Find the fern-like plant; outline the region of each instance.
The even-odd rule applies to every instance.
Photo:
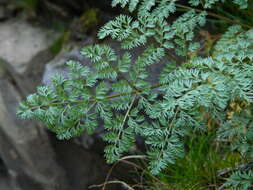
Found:
[[[157,174],[168,165],[184,155],[184,143],[183,138],[190,133],[206,131],[209,123],[215,123],[219,128],[217,135],[217,140],[229,142],[233,150],[240,151],[243,156],[253,157],[252,145],[253,141],[252,105],[253,97],[253,29],[246,28],[239,25],[233,25],[228,30],[218,41],[212,49],[210,56],[200,56],[200,44],[193,40],[197,29],[205,24],[209,13],[204,10],[211,7],[220,0],[209,0],[205,1],[193,0],[188,1],[191,7],[177,5],[177,0],[113,0],[111,5],[124,7],[128,6],[130,12],[136,12],[137,18],[124,15],[119,15],[100,29],[98,35],[99,39],[110,37],[120,43],[125,52],[122,56],[118,56],[114,49],[106,45],[95,45],[84,47],[81,51],[82,55],[89,58],[93,64],[89,67],[74,61],[68,61],[69,76],[65,78],[59,74],[52,78],[52,87],[44,86],[38,88],[36,93],[27,97],[26,101],[21,103],[18,112],[18,116],[24,119],[37,119],[41,121],[61,139],[68,139],[80,135],[84,132],[92,133],[98,125],[98,118],[103,120],[106,132],[102,138],[109,144],[105,149],[105,155],[108,162],[112,163],[116,161],[135,144],[136,135],[142,136],[148,148],[147,154],[150,160],[149,168],[153,174]],[[153,76],[148,71],[148,67],[155,64],[165,65],[157,84],[151,84],[147,79]],[[177,7],[186,7],[187,11],[172,22],[168,22],[168,17],[177,11]],[[145,46],[145,50],[134,60],[129,50],[140,46]],[[247,0],[234,0],[241,8],[247,8]],[[194,10],[193,6],[203,6],[203,10]],[[179,56],[183,63],[179,63],[175,56]]]

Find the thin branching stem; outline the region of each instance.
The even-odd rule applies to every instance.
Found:
[[[129,190],[135,190],[133,188],[126,183],[122,181],[116,180],[112,181],[109,181],[105,183],[99,185],[95,185],[89,186],[89,189],[95,188],[102,187],[106,184],[120,184],[127,188]]]
[[[44,108],[57,106],[72,105],[84,103],[98,102],[102,99],[92,98],[88,100],[78,100],[74,101],[58,102],[48,104],[39,106],[31,107],[31,110],[35,110],[40,108]],[[149,87],[136,90],[132,90],[131,92],[124,93],[120,93],[113,95],[107,96],[102,100],[107,99],[113,99],[119,97],[130,95],[132,94],[133,95],[138,94],[145,91],[146,90],[155,89],[160,87],[166,85],[166,83],[162,84],[158,83],[158,84],[153,85]]]
[[[124,126],[126,122],[128,117],[133,105],[135,100],[136,100],[136,95],[135,95],[131,102],[125,115],[121,125],[121,129],[119,131],[118,136],[117,140],[118,138],[117,144],[120,144],[121,140],[120,142],[120,136],[122,135]]]

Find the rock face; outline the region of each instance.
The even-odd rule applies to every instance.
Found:
[[[16,109],[20,101],[38,84],[24,76],[26,72],[28,75],[40,80],[39,74],[28,71],[37,66],[36,72],[43,70],[42,65],[52,59],[53,55],[50,51],[50,44],[57,38],[58,34],[47,30],[32,26],[22,19],[11,19],[0,23],[0,159],[4,162],[1,164],[7,171],[7,176],[0,177],[0,189],[7,190],[31,190],[35,189],[44,190],[68,189],[68,184],[66,179],[65,172],[61,166],[56,162],[56,156],[46,132],[41,126],[34,122],[30,121],[21,121],[16,116]],[[6,7],[9,1],[0,0],[0,21],[5,20],[5,16]],[[1,8],[3,8],[3,12],[1,14]]]
[[[93,1],[95,0],[85,0],[87,1],[79,0],[70,0],[72,1],[66,0],[41,0],[40,3],[50,9],[54,10],[58,9],[59,11],[60,9],[65,11],[69,13],[72,12],[82,13],[84,9],[92,7],[102,9],[106,9],[110,8],[111,2],[112,1],[99,0]]]
[[[5,18],[6,16],[4,15],[6,15],[4,7],[0,5],[0,20],[6,19]]]
[[[71,187],[71,190],[87,190],[90,185],[98,184],[102,184],[110,167],[106,164],[104,159],[102,155],[97,153],[97,148],[93,146],[89,150],[77,145],[73,140],[64,141],[60,141],[55,138],[53,141],[59,162],[63,167],[65,169],[67,178]],[[106,188],[109,190],[114,190],[114,188]],[[122,190],[118,188],[117,190]]]
[[[6,21],[14,26],[10,26],[5,23],[0,23],[0,39],[9,47],[5,48],[0,42],[0,190],[68,190],[72,189],[77,190],[88,190],[89,185],[99,184],[103,183],[109,168],[103,157],[103,144],[101,140],[84,134],[81,138],[70,141],[58,141],[44,127],[33,121],[22,121],[16,117],[16,110],[18,103],[26,97],[30,93],[35,91],[35,87],[41,82],[41,75],[44,69],[43,65],[48,61],[44,78],[45,83],[48,83],[49,79],[54,73],[59,72],[65,73],[66,69],[64,63],[68,60],[73,59],[88,63],[80,54],[79,51],[82,46],[94,43],[93,38],[87,38],[86,42],[81,45],[75,45],[71,51],[63,51],[51,61],[54,56],[48,51],[50,43],[43,41],[44,37],[37,42],[33,42],[29,37],[26,30],[10,31],[12,35],[5,33],[12,28],[19,27],[13,21]],[[121,175],[123,181],[125,178],[125,172],[120,172],[113,175],[119,179]],[[39,48],[35,51],[32,47],[37,43],[41,46],[42,42],[44,48]],[[1,170],[7,170],[7,176],[2,178],[1,175]],[[120,186],[111,186],[107,188],[111,190],[115,189],[120,190]],[[12,64],[1,58],[2,55],[6,60],[12,61]],[[14,21],[22,25],[23,21]],[[44,33],[40,36],[47,36]],[[30,37],[35,40],[34,36]],[[38,31],[35,27],[34,31]],[[24,40],[25,36],[28,39]],[[23,46],[21,42],[24,42]]]
[[[62,168],[57,163],[55,159],[55,154],[51,146],[47,135],[44,129],[34,122],[28,121],[20,121],[16,116],[16,109],[19,102],[26,94],[24,94],[24,90],[20,92],[20,88],[25,89],[27,84],[17,87],[18,83],[17,80],[19,80],[14,70],[4,60],[0,60],[0,156],[8,169],[9,174],[18,187],[25,190],[35,189],[42,190],[68,189],[68,185],[66,182],[65,174]]]
[[[25,21],[18,19],[12,19],[2,23],[0,23],[0,56],[11,64],[15,70],[19,73],[24,73],[28,66],[29,65],[34,64],[38,65],[40,61],[47,62],[53,57],[45,56],[45,52],[50,51],[50,46],[59,36],[57,33],[44,29],[38,27],[34,27],[30,24]]]
[[[5,19],[9,16],[8,11],[6,8],[8,2],[5,0],[0,0],[0,21]]]

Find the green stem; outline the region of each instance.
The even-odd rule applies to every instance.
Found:
[[[164,141],[167,142],[169,137],[169,135],[173,134],[172,133],[172,130],[173,124],[176,118],[179,111],[179,107],[177,107],[176,110],[175,115],[173,117],[171,122],[169,126],[169,131],[166,135]],[[161,157],[163,152],[164,152],[165,145],[164,147],[163,145],[162,150],[160,153],[159,157]]]
[[[125,123],[126,122],[128,117],[133,105],[136,98],[136,95],[135,95],[131,102],[125,115],[121,125],[121,129],[119,131],[118,136],[117,140],[118,138],[116,145],[117,143],[118,147],[121,141],[120,140],[120,138],[123,132],[123,130]]]
[[[89,103],[93,102],[97,102],[101,100],[100,99],[92,98],[93,99],[85,100],[70,101],[64,102],[60,102],[52,103],[45,105],[40,106],[32,107],[29,109],[35,110],[40,108],[44,108],[56,106],[71,105],[85,103],[89,102]],[[113,95],[107,96],[103,99],[111,99],[115,98],[129,95],[133,94],[138,94],[146,90],[148,90],[158,88],[167,84],[168,83],[160,84],[159,83],[154,85],[153,85],[149,87],[136,90],[132,90],[131,92],[124,93],[120,93]]]

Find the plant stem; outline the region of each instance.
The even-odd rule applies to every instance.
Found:
[[[89,189],[94,188],[102,187],[106,184],[121,184],[129,190],[135,190],[133,188],[126,183],[122,181],[108,181],[108,182],[98,185],[93,185],[88,187]]]
[[[88,100],[80,100],[74,101],[60,102],[52,103],[45,105],[33,107],[29,108],[32,110],[35,110],[40,108],[44,108],[56,106],[69,105],[85,103],[89,102],[89,103],[93,102],[97,102],[101,100],[99,100],[95,98],[92,98]],[[115,98],[129,95],[134,94],[138,94],[144,91],[149,89],[153,89],[158,88],[164,85],[166,85],[166,83],[162,84],[158,84],[160,83],[153,85],[149,87],[136,90],[132,90],[131,92],[115,94],[115,95],[106,96],[104,99],[111,99]]]
[[[136,98],[136,95],[135,95],[131,102],[125,115],[121,125],[121,128],[118,133],[118,139],[117,137],[118,141],[117,139],[117,145],[119,145],[121,141],[120,142],[121,139],[120,138],[123,132],[123,129],[126,121],[128,117],[133,105]]]

